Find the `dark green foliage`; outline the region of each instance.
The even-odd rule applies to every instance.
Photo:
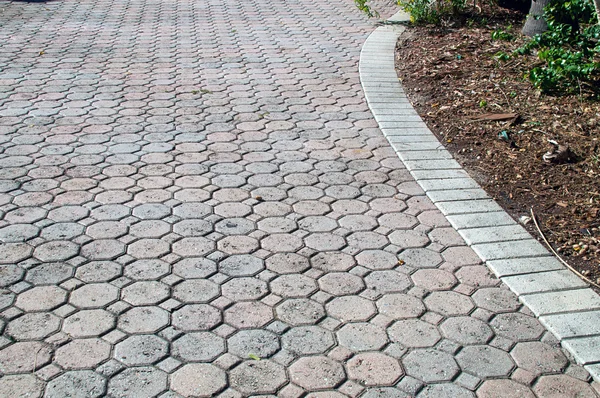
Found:
[[[512,25],[510,25],[505,29],[498,29],[492,32],[491,37],[492,40],[511,41],[515,40],[515,36],[511,33],[510,33],[512,29]]]
[[[595,11],[591,0],[574,0],[570,1],[554,0],[545,10],[545,17],[548,23],[548,31],[535,36],[525,45],[516,51],[517,54],[528,54],[535,50],[543,64],[532,69],[528,75],[529,80],[538,88],[547,93],[576,92],[598,92],[600,88],[600,27],[596,23]]]

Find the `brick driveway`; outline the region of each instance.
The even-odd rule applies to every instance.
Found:
[[[0,332],[0,397],[174,397],[207,396],[236,397],[271,394],[282,397],[473,397],[575,397],[595,397],[587,372],[567,359],[552,337],[506,287],[500,285],[418,187],[381,134],[365,103],[357,72],[359,49],[372,28],[348,0],[299,1],[165,0],[23,2],[0,0]]]

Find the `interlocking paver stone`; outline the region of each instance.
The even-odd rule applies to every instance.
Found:
[[[478,306],[493,312],[509,312],[516,311],[521,305],[516,295],[508,290],[499,288],[483,288],[474,293],[472,297]]]
[[[129,337],[115,346],[114,357],[125,364],[131,366],[148,365],[154,363],[163,358],[167,355],[168,347],[168,343],[159,337],[154,335],[137,335]]]
[[[114,316],[107,311],[99,309],[95,309],[93,310],[83,310],[75,313],[66,318],[63,323],[62,328],[64,332],[74,337],[92,337],[100,335],[108,331],[114,327]]]
[[[358,264],[367,268],[376,270],[377,269],[390,269],[396,267],[398,264],[398,258],[392,253],[386,251],[380,250],[365,250],[358,254],[356,257]]]
[[[42,396],[45,386],[43,381],[30,374],[20,375],[4,376],[0,381],[0,395],[2,396],[18,398],[38,398]]]
[[[242,330],[237,333],[228,339],[228,348],[229,352],[242,358],[248,358],[248,356],[253,355],[263,358],[269,357],[279,350],[280,345],[278,336],[272,332],[265,330]]]
[[[209,332],[198,332],[187,334],[179,338],[174,342],[172,344],[171,354],[176,357],[188,361],[212,361],[225,351],[225,341],[221,337]]]
[[[532,394],[528,386],[544,395],[591,392],[586,372],[561,355],[549,333],[485,267],[489,267],[522,295],[542,292],[542,280],[527,276],[531,272],[548,271],[547,286],[558,286],[561,264],[545,254],[544,260],[523,256],[540,252],[541,247],[496,206],[435,140],[403,94],[393,70],[393,48],[400,26],[375,27],[350,2],[306,0],[238,3],[230,0],[198,6],[191,0],[131,0],[126,4],[82,0],[75,2],[12,1],[3,6],[0,27],[0,288],[0,396],[108,396],[112,397],[253,396],[309,397],[506,396],[515,391]],[[597,333],[594,311],[579,315],[547,315],[541,318],[554,332],[570,336],[575,331]],[[596,338],[570,340],[585,362],[596,363],[588,352]],[[459,229],[478,252],[491,259],[486,266],[450,225]],[[373,4],[385,17],[395,9],[394,3],[377,1]],[[504,241],[500,246],[489,244],[493,237]],[[570,279],[568,289],[584,286]]]
[[[515,341],[527,341],[539,339],[546,329],[534,318],[520,313],[506,313],[495,316],[490,323],[490,325],[496,334],[497,334]]]
[[[565,397],[569,396],[586,397],[584,398],[597,396],[593,389],[586,383],[580,380],[564,375],[548,375],[540,378],[533,389],[535,393],[538,397]]]
[[[133,397],[138,398],[159,396],[158,395],[167,389],[167,374],[152,367],[133,367],[126,369],[109,380],[108,387],[108,393],[113,396],[122,397]]]
[[[322,290],[333,295],[344,295],[355,294],[363,290],[365,286],[363,279],[355,275],[342,272],[329,272],[319,279],[319,285]]]
[[[286,383],[287,379],[283,366],[268,360],[263,360],[259,361],[246,361],[241,364],[232,370],[229,377],[230,385],[245,395],[264,394],[275,393],[282,385]]]
[[[103,340],[96,338],[89,339],[76,339],[57,349],[55,353],[55,362],[66,369],[92,369],[110,357],[111,345]]]
[[[66,280],[73,275],[73,267],[70,266],[64,263],[44,263],[32,268],[28,269],[26,279],[29,282],[35,285],[59,284]]]
[[[337,319],[344,322],[351,321],[362,321],[367,320],[373,316],[376,311],[374,303],[364,298],[356,296],[344,296],[342,297],[338,297],[329,302],[326,307],[328,314]]]
[[[242,303],[237,303],[226,309],[224,316],[225,322],[233,326],[241,329],[246,328],[259,328],[264,326],[273,320],[273,309],[270,307],[260,302],[240,302]]]
[[[300,326],[289,329],[282,337],[282,347],[296,355],[301,355],[322,354],[329,350],[335,343],[333,335],[330,331],[324,329],[318,326]]]
[[[463,345],[485,344],[492,338],[494,334],[488,324],[477,318],[463,316],[461,317],[450,317],[439,326],[442,332],[446,337]]]
[[[405,291],[412,286],[410,279],[407,275],[391,270],[383,270],[381,271],[374,271],[364,278],[368,289],[377,294],[398,293]]]
[[[66,291],[56,286],[38,286],[40,287],[35,287],[20,294],[17,298],[15,305],[20,308],[26,311],[38,311],[51,310],[66,302],[67,293]]]
[[[318,289],[315,280],[304,275],[283,275],[270,282],[270,288],[273,293],[283,297],[307,297]]]
[[[391,385],[403,375],[403,371],[396,359],[381,353],[361,353],[352,358],[347,365],[348,374],[349,378],[356,380],[367,386],[382,386]]]
[[[407,294],[388,294],[377,301],[377,307],[379,312],[392,318],[398,319],[418,317],[426,311],[425,306],[421,300],[414,296]]]
[[[486,378],[506,376],[510,373],[514,366],[512,361],[507,353],[494,347],[486,346],[467,346],[457,356],[457,360],[462,369],[481,378]]]
[[[470,298],[467,296],[454,292],[442,291],[444,292],[432,292],[425,300],[425,304],[429,310],[440,313],[447,316],[464,315],[470,313],[474,306]]]
[[[205,304],[190,304],[184,306],[176,311],[172,315],[172,325],[176,328],[185,331],[200,331],[209,329],[219,324],[222,318],[220,311],[213,307]]]
[[[516,345],[511,352],[511,355],[517,365],[521,368],[529,371],[535,374],[560,372],[563,371],[567,363],[566,357],[561,350],[546,344],[537,342],[523,342]]]
[[[119,289],[111,284],[105,283],[98,283],[96,284],[86,284],[75,290],[70,295],[69,302],[73,305],[80,308],[101,308],[117,300],[119,296]]]
[[[176,392],[185,397],[210,397],[226,387],[226,375],[224,371],[213,365],[207,364],[188,364],[177,370],[172,376],[170,384],[172,389]]]
[[[208,302],[215,298],[219,295],[219,285],[210,281],[203,279],[188,279],[173,287],[172,296],[182,302],[189,303],[201,303]]]
[[[321,356],[314,356],[310,357],[303,357],[290,366],[289,370],[291,381],[309,391],[337,387],[345,378],[345,373],[341,364],[327,357]]]
[[[433,347],[442,337],[435,326],[423,321],[416,319],[407,319],[398,321],[388,328],[388,333],[392,341],[397,342],[406,347]]]
[[[49,363],[52,355],[52,351],[48,345],[38,342],[18,342],[3,348],[0,352],[0,370],[3,374],[24,373],[31,373],[36,370]],[[37,362],[32,362],[30,358],[37,358]]]
[[[511,380],[503,379],[498,379],[496,380],[491,380],[485,381],[477,391],[479,396],[486,398],[491,398],[499,395],[510,398],[534,398],[535,396],[531,390],[528,387]]]
[[[40,312],[42,313],[27,313],[18,318],[11,320],[7,325],[5,333],[9,336],[18,341],[25,340],[33,340],[42,339],[54,333],[60,329],[60,319],[51,313]]]
[[[49,382],[46,388],[45,397],[58,398],[68,396],[81,398],[88,397],[94,398],[104,396],[106,389],[106,380],[100,375],[89,370],[82,370],[80,371],[69,371],[61,375],[55,379]]]
[[[314,301],[307,299],[288,299],[277,306],[276,313],[279,319],[291,325],[313,324],[324,317],[325,317],[325,311],[322,305]]]
[[[343,326],[337,333],[339,343],[352,351],[375,351],[384,347],[389,341],[385,329],[369,323],[350,323]]]
[[[161,282],[153,281],[143,281],[141,282],[136,282],[124,288],[121,295],[123,300],[128,302],[133,305],[149,305],[161,302],[169,296],[169,287]]]
[[[450,354],[433,349],[418,349],[409,353],[402,361],[407,374],[427,383],[452,380],[459,370],[455,360]]]

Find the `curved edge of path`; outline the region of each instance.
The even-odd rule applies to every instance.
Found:
[[[367,102],[381,130],[403,163],[428,196],[467,243],[487,265],[519,298],[561,342],[562,346],[568,350],[579,364],[583,365],[596,381],[600,381],[600,297],[584,282],[562,264],[540,243],[506,213],[468,174],[444,147],[426,125],[414,109],[405,94],[397,76],[394,62],[396,41],[405,28],[399,25],[385,25],[378,28],[368,37],[361,51],[359,67],[360,78]],[[387,21],[407,21],[409,17],[401,11]]]

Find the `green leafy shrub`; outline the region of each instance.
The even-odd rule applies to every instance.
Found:
[[[397,0],[400,7],[410,14],[411,22],[416,23],[431,23],[436,24],[445,18],[455,16],[464,10],[466,6],[466,0]]]
[[[573,0],[569,1],[553,0],[550,5],[546,7],[544,16],[548,24],[548,31],[535,36],[526,44],[517,50],[516,54],[528,54],[535,50],[542,64],[533,68],[528,74],[529,80],[538,88],[544,92],[549,93],[593,91],[597,93],[600,89],[600,26],[596,24],[597,20],[592,0]]]
[[[500,29],[494,30],[491,34],[491,39],[497,41],[513,41],[515,38],[514,34],[511,33],[512,27],[512,25],[508,25],[506,29]]]

